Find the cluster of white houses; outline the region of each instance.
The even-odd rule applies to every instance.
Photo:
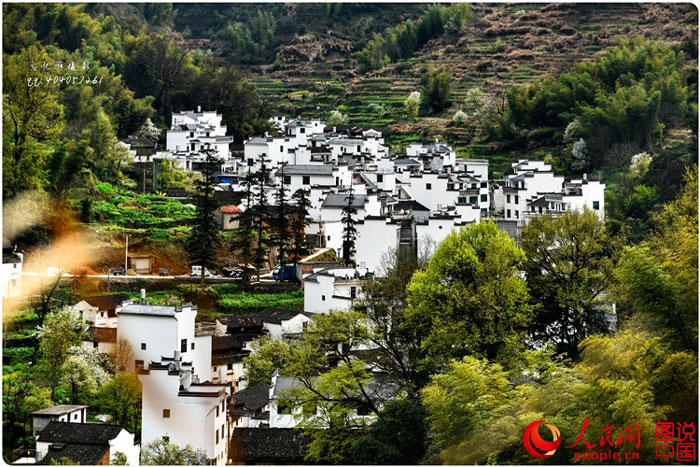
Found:
[[[249,172],[258,170],[261,159],[266,159],[276,180],[285,182],[291,194],[299,189],[309,190],[312,204],[307,235],[317,238],[317,247],[342,255],[342,210],[352,189],[357,216],[356,268],[342,268],[332,262],[301,265],[304,299],[294,310],[270,308],[248,314],[218,318],[214,323],[196,323],[197,308],[189,303],[178,306],[150,306],[143,291],[140,301],[119,295],[86,297],[73,306],[90,325],[86,344],[106,353],[114,352],[120,340],[127,341],[134,354],[127,370],[137,374],[143,389],[141,439],[115,425],[86,423],[85,406],[58,406],[34,413],[37,459],[43,463],[73,455],[84,463],[109,464],[117,451],[125,454],[132,465],[138,463],[138,447],[162,438],[203,451],[211,464],[244,463],[302,463],[306,439],[297,431],[295,414],[278,406],[277,401],[286,388],[299,384],[293,379],[274,374],[270,382],[248,386],[242,360],[256,350],[250,344],[260,336],[291,342],[300,338],[314,314],[349,309],[362,292],[363,281],[379,270],[383,253],[395,247],[417,250],[419,242],[429,239],[437,244],[459,227],[491,218],[515,238],[531,217],[587,208],[604,217],[604,184],[583,177],[579,180],[568,180],[553,173],[552,166],[540,161],[520,160],[499,180],[490,180],[488,160],[458,159],[451,147],[438,141],[433,144],[411,144],[402,155],[392,156],[379,131],[366,128],[327,125],[320,120],[273,118],[280,135],[255,137],[246,141],[242,153],[233,153],[219,113],[199,110],[173,114],[165,152],[133,152],[137,163],[154,164],[167,157],[184,170],[196,170],[203,161],[202,149],[213,148],[221,161],[221,191],[242,192],[240,179]],[[236,216],[247,207],[242,202],[219,209],[224,229],[237,228]],[[4,248],[4,257],[21,267],[21,257]],[[12,275],[3,285],[3,296],[13,288]],[[89,449],[83,446],[88,439],[96,440]]]
[[[376,272],[383,252],[401,245],[414,245],[429,238],[438,243],[455,228],[491,218],[512,236],[518,238],[522,227],[533,216],[550,215],[586,207],[604,217],[604,183],[588,179],[584,173],[580,180],[568,180],[554,173],[551,166],[541,161],[518,160],[501,179],[490,180],[488,160],[457,158],[454,149],[436,140],[434,144],[411,143],[402,154],[392,156],[380,132],[373,129],[344,125],[328,125],[320,119],[303,120],[299,118],[289,120],[278,114],[270,120],[280,134],[257,136],[244,141],[243,151],[228,151],[230,141],[220,113],[199,110],[173,114],[171,128],[167,133],[167,151],[134,157],[141,162],[170,158],[183,170],[195,170],[203,160],[202,147],[214,148],[221,161],[220,189],[229,192],[242,192],[241,178],[250,171],[257,171],[262,157],[272,170],[274,181],[286,183],[290,194],[299,189],[310,190],[312,222],[306,233],[317,238],[317,246],[330,248],[340,254],[342,247],[342,209],[347,203],[348,190],[353,190],[357,212],[356,264]],[[236,214],[247,207],[241,203],[221,207],[222,229],[236,229]],[[269,189],[269,202],[274,205],[274,188]]]

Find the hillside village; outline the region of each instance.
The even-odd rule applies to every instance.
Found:
[[[356,253],[348,262],[309,269],[300,264],[292,274],[304,284],[303,307],[297,311],[271,308],[239,316],[220,317],[214,322],[196,322],[197,307],[188,302],[175,306],[151,305],[145,288],[138,299],[112,295],[86,297],[70,307],[88,327],[82,345],[106,355],[123,351],[117,346],[131,348],[124,370],[137,374],[142,387],[140,444],[131,434],[112,424],[107,435],[101,425],[86,424],[85,405],[60,405],[32,413],[37,446],[33,458],[21,457],[16,463],[48,463],[63,456],[87,464],[112,462],[119,451],[136,465],[140,446],[165,438],[204,453],[207,463],[219,465],[255,462],[303,462],[307,442],[294,429],[300,423],[294,411],[279,403],[282,391],[301,382],[274,372],[270,381],[249,385],[242,359],[256,351],[253,342],[260,337],[291,343],[301,338],[309,321],[317,314],[327,314],[333,310],[350,312],[354,302],[361,298],[365,279],[381,273],[382,255],[392,248],[416,253],[424,241],[435,246],[457,228],[490,220],[517,240],[525,223],[535,216],[556,216],[567,211],[593,210],[604,221],[604,184],[583,174],[580,179],[567,180],[542,161],[518,160],[501,180],[489,179],[488,160],[458,158],[450,146],[442,142],[408,145],[406,153],[393,155],[378,130],[348,125],[328,125],[320,119],[303,120],[276,116],[271,120],[280,134],[253,137],[245,142],[242,158],[229,149],[231,141],[217,111],[196,110],[174,113],[165,150],[135,151],[127,140],[123,142],[130,151],[130,159],[140,166],[151,164],[155,172],[165,158],[182,171],[196,171],[205,163],[208,148],[216,155],[217,190],[242,193],[241,180],[267,163],[271,177],[266,194],[270,205],[274,205],[276,185],[283,182],[291,192],[308,189],[310,202],[306,235],[317,239],[319,249],[331,249],[343,260],[343,210],[351,201],[356,213]],[[250,207],[243,203],[219,207],[222,230],[236,228],[236,216]],[[378,370],[368,388],[386,393],[385,401],[391,400],[396,385]],[[15,277],[3,287],[3,295],[21,287],[21,274]],[[355,417],[373,417],[368,411],[357,409]],[[363,346],[348,350],[372,353],[372,347]],[[295,447],[290,450],[276,449],[281,442]]]
[[[698,326],[697,9],[685,4],[424,4],[332,3],[238,4],[10,3],[3,5],[3,250],[0,279],[3,315],[3,461],[11,465],[425,465],[627,463],[697,463]],[[661,424],[677,428],[677,440],[658,442]]]

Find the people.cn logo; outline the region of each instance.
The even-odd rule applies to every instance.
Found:
[[[537,458],[544,458],[552,456],[561,443],[561,437],[559,429],[555,426],[550,424],[544,424],[551,432],[553,437],[552,441],[547,441],[542,438],[538,431],[538,427],[546,420],[538,420],[529,425],[525,430],[523,434],[523,444],[528,453]],[[545,452],[543,453],[539,452],[537,449]]]

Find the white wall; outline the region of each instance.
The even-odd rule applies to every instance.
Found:
[[[118,327],[118,336],[126,339],[130,344],[134,353],[133,360],[143,360],[146,369],[152,361],[160,361],[163,356],[171,357],[174,350],[179,350],[180,346],[177,329],[179,324],[174,317],[169,317],[123,314],[119,314]],[[134,371],[134,362],[132,361],[127,371]],[[146,350],[141,348],[145,342]]]
[[[134,434],[130,433],[124,429],[119,434],[119,435],[112,440],[110,440],[110,464],[114,461],[114,457],[117,452],[120,452],[126,455],[128,465],[135,466],[139,465],[140,447],[138,444],[134,444]]]

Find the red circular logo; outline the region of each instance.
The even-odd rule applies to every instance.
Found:
[[[523,434],[523,444],[528,453],[537,458],[545,458],[554,454],[561,442],[561,438],[559,429],[553,425],[549,424],[545,424],[551,432],[553,437],[552,441],[547,441],[542,438],[538,431],[538,426],[545,422],[544,420],[538,420],[529,425],[525,430]],[[538,452],[535,448],[545,452],[543,453]]]

